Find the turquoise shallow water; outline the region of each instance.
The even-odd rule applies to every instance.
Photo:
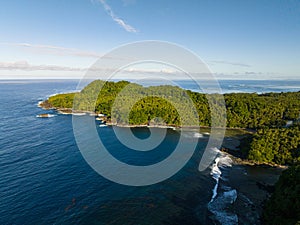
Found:
[[[210,175],[210,170],[201,173],[197,170],[200,157],[206,143],[205,139],[199,139],[198,147],[193,157],[181,171],[166,181],[146,187],[129,187],[114,183],[100,176],[86,163],[77,147],[72,130],[72,117],[67,115],[60,115],[50,118],[36,118],[36,115],[46,112],[36,106],[39,101],[54,93],[67,92],[76,89],[77,81],[0,81],[0,220],[0,224],[163,224],[199,224],[201,220],[206,223],[207,205],[210,200],[215,182]],[[124,162],[139,165],[145,165],[157,162],[168,156],[178,141],[178,133],[172,130],[168,131],[167,139],[154,151],[143,153],[139,153],[131,151],[122,145],[116,138],[111,127],[103,127],[101,131],[103,141],[114,156]],[[276,83],[267,85],[247,82],[248,91],[255,90],[260,91],[264,86],[275,91],[285,90]],[[142,139],[149,135],[147,128],[135,128],[134,133]],[[232,90],[231,84],[239,91],[244,90],[245,85],[226,82],[220,85]],[[293,83],[293,90],[298,90],[299,82],[286,83],[286,90],[290,90]],[[186,83],[186,88],[194,89]]]

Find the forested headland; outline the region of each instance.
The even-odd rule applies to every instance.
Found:
[[[157,123],[162,122],[167,125],[180,126],[181,119],[176,109],[190,111],[184,108],[187,104],[187,99],[191,99],[199,117],[199,126],[211,126],[210,108],[206,94],[184,90],[178,87],[168,85],[144,87],[140,85],[126,81],[112,82],[107,82],[100,80],[96,80],[87,85],[81,92],[75,93],[59,94],[51,97],[43,103],[46,107],[75,109],[85,111],[92,111],[98,113],[106,114],[109,120],[113,113],[114,123],[119,124],[126,122],[133,125],[147,125],[151,119],[158,118],[162,121],[156,121]],[[242,128],[256,130],[255,134],[246,140],[246,146],[242,147],[245,158],[259,162],[290,165],[300,160],[300,133],[299,124],[300,102],[300,92],[268,93],[264,94],[250,93],[236,93],[224,94],[227,121],[226,126],[230,128]],[[129,119],[120,114],[114,107],[122,111],[127,110],[129,115]],[[112,107],[118,95],[119,101],[121,96],[121,100]],[[131,107],[132,101],[137,100]],[[77,101],[74,102],[75,94]],[[130,88],[125,88],[130,84]],[[289,122],[289,126],[285,125]]]
[[[122,103],[125,107],[129,101],[139,95],[149,95],[135,103],[130,112],[130,124],[147,124],[149,117],[161,117],[168,124],[172,125],[180,124],[180,119],[174,106],[167,101],[171,98],[177,98],[178,102],[185,101],[187,95],[193,102],[198,112],[200,126],[211,126],[210,110],[206,95],[201,93],[193,92],[188,90],[186,91],[178,87],[166,85],[146,87],[125,81],[113,82],[106,82],[99,80],[95,80],[88,85],[79,93],[58,94],[50,97],[47,101],[51,107],[60,108],[74,108],[86,111],[92,111],[105,114],[110,117],[113,112],[111,111],[114,101],[119,93],[130,83],[130,93],[131,97],[122,99]],[[283,127],[289,121],[295,121],[299,119],[300,105],[300,92],[290,92],[286,93],[268,93],[264,94],[250,93],[238,93],[224,94],[224,98],[226,105],[227,127],[234,128],[246,128],[255,129],[268,127],[270,128]],[[76,102],[77,105],[73,106],[73,100],[75,95],[81,100]],[[93,103],[90,96],[95,96],[100,91],[98,98]],[[122,123],[122,118],[115,122]],[[154,96],[163,96],[163,98]],[[101,92],[99,87],[102,87]]]
[[[241,141],[241,150],[245,159],[260,163],[290,165],[289,169],[285,170],[275,187],[275,191],[271,198],[266,204],[263,218],[264,224],[300,224],[300,178],[300,123],[299,119],[300,107],[300,92],[281,93],[267,93],[263,94],[251,93],[232,93],[223,95],[226,108],[226,127],[231,128],[239,128],[250,129],[254,131],[253,135],[248,136]],[[146,87],[125,81],[113,82],[106,82],[98,80],[91,83],[78,93],[59,94],[51,97],[42,104],[45,108],[66,109],[73,109],[105,114],[108,120],[112,118],[116,124],[128,123],[134,125],[147,125],[151,119],[159,118],[158,123],[162,122],[167,125],[181,126],[181,119],[176,109],[185,110],[187,99],[191,99],[198,115],[199,126],[211,126],[211,109],[206,95],[172,86],[160,86]],[[113,108],[128,111],[129,119],[125,117]],[[130,85],[126,95],[122,95],[122,90]],[[118,103],[114,103],[117,97],[119,99]]]

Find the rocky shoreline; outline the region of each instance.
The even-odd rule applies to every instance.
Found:
[[[282,165],[262,163],[252,161],[239,157],[240,145],[240,139],[236,137],[225,137],[221,151],[228,155],[232,159],[233,165],[228,171],[228,176],[229,182],[232,188],[236,189],[237,193],[237,199],[232,204],[232,209],[236,214],[238,216],[239,224],[248,224],[250,225],[261,224],[261,217],[265,203],[269,198],[274,190],[274,186],[281,174],[288,167]]]
[[[259,166],[267,168],[272,168],[287,169],[288,167],[284,165],[281,165],[273,163],[263,163],[251,160],[246,159],[242,156],[240,148],[240,142],[241,138],[239,137],[234,136],[230,137],[225,137],[221,148],[221,151],[227,154],[232,160],[235,165],[254,166]]]
[[[226,154],[231,158],[233,163],[232,167],[229,171],[229,182],[232,187],[237,190],[238,195],[236,201],[232,202],[232,207],[239,219],[239,224],[261,224],[260,219],[263,209],[264,203],[270,196],[273,190],[273,186],[277,181],[283,170],[288,167],[285,166],[274,164],[261,163],[244,159],[242,156],[240,148],[241,140],[244,137],[245,133],[253,133],[253,131],[239,128],[229,128],[225,131],[233,134],[226,134],[221,148],[222,152]],[[99,115],[94,112],[73,110],[69,108],[54,108],[47,100],[39,103],[39,107],[40,107],[46,110],[54,110],[61,114],[80,115],[89,115],[97,117]],[[112,123],[106,117],[101,119],[103,119],[107,125],[123,127],[139,127],[162,128],[168,128],[174,129],[182,128],[174,126],[151,124],[132,125]],[[201,129],[203,134],[208,134],[211,128],[209,127],[187,127],[190,129]],[[203,132],[203,130],[208,132]]]
[[[267,163],[262,163],[245,159],[243,159],[240,153],[240,141],[243,136],[239,137],[236,135],[229,135],[225,137],[220,151],[227,153],[231,158],[236,165],[259,166],[272,167],[285,169],[288,167],[282,165]],[[102,121],[105,121],[106,125],[111,126],[125,127],[132,128],[144,127],[153,128],[169,128],[174,130],[179,128],[194,129],[206,129],[210,131],[211,127],[204,126],[198,127],[200,126],[196,126],[182,127],[173,125],[149,124],[124,124],[114,123],[110,121],[105,117],[103,117]],[[92,116],[97,116],[98,114],[92,111],[74,110],[70,108],[62,108],[54,107],[46,100],[38,103],[38,106],[46,110],[55,110],[60,114],[75,115],[82,114],[86,114]],[[226,128],[226,130],[239,131],[243,131],[251,133],[255,132],[255,131],[242,128]],[[209,133],[208,131],[204,133]]]
[[[231,187],[235,189],[237,193],[237,197],[235,201],[231,204],[232,209],[238,217],[239,224],[249,224],[253,225],[257,224],[261,224],[261,217],[264,207],[265,202],[269,199],[274,190],[274,185],[278,180],[283,170],[284,169],[273,167],[258,166],[240,165],[233,165],[231,169],[228,172],[228,179]]]
[[[48,100],[46,100],[38,103],[38,107],[39,107],[45,110],[54,110],[56,111],[60,114],[70,115],[74,115],[83,114],[81,115],[87,114],[93,116],[97,116],[98,114],[94,112],[90,111],[78,110],[74,110],[71,108],[63,108],[51,106],[53,105],[49,103]]]

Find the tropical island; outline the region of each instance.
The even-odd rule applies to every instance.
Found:
[[[247,134],[242,137],[239,152],[228,149],[224,150],[240,158],[244,161],[256,164],[281,165],[288,166],[288,169],[284,171],[274,188],[273,194],[266,204],[262,219],[265,224],[300,224],[300,169],[299,165],[300,159],[300,123],[299,119],[300,105],[300,92],[268,93],[263,94],[251,93],[236,93],[224,94],[227,118],[226,127],[230,128],[250,130]],[[81,92],[54,95],[39,105],[46,109],[55,109],[63,112],[72,113],[75,107],[75,113],[88,112],[94,115],[100,114],[105,115],[105,120],[111,124],[122,124],[127,123],[134,126],[144,126],[148,124],[155,118],[161,118],[154,123],[175,127],[180,126],[181,120],[176,108],[181,107],[180,103],[186,101],[186,97],[192,100],[199,116],[199,127],[208,127],[212,126],[209,103],[205,94],[182,89],[178,87],[168,85],[144,87],[127,81],[107,82],[96,80],[87,85]],[[112,110],[115,99],[125,87],[130,84],[130,95],[141,99],[134,103],[132,108],[126,108],[134,98],[122,98],[122,104],[116,106],[128,111],[129,118],[125,118],[122,114]],[[175,105],[168,102],[168,98],[175,98],[179,100]],[[147,97],[140,98],[142,94]],[[73,101],[76,97],[79,101]],[[158,97],[163,95],[164,98]]]

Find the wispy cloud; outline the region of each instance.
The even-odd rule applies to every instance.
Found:
[[[0,42],[0,46],[2,45],[15,47],[19,47],[25,50],[38,54],[44,54],[62,56],[72,56],[81,57],[94,58],[98,58],[114,60],[123,60],[134,59],[132,58],[127,58],[125,57],[108,55],[95,52],[88,51],[76,49],[74,48],[68,48],[59,46],[47,45],[43,45],[27,43],[18,43]]]
[[[251,65],[245,63],[237,62],[233,62],[222,60],[213,60],[209,62],[219,64],[224,64],[236,66],[245,67],[251,67]]]
[[[119,25],[128,32],[135,33],[139,32],[135,29],[135,28],[128,24],[123,20],[118,17],[112,10],[110,6],[107,4],[105,0],[96,0],[101,3],[108,15]]]
[[[79,49],[61,47],[59,46],[45,45],[41,45],[26,43],[0,43],[0,45],[12,46],[25,48],[25,49],[37,51],[39,53],[46,54],[50,54],[64,56],[74,56],[83,57],[98,58],[102,56],[101,54],[93,52],[78,50]]]
[[[49,71],[83,71],[87,69],[81,68],[77,68],[64,66],[52,65],[34,65],[30,64],[26,61],[18,61],[16,62],[0,62],[0,70],[13,70],[32,71],[46,70]]]
[[[82,71],[84,72],[88,70],[92,71],[101,72],[114,72],[116,68],[101,68],[93,67],[89,68],[83,67],[73,67],[54,65],[37,65],[31,64],[24,60],[25,61],[7,62],[0,62],[0,70],[13,71],[11,70],[26,71]],[[159,69],[129,68],[127,68],[123,70],[122,69],[121,73],[130,74],[177,74],[178,72],[174,70],[165,68]]]

